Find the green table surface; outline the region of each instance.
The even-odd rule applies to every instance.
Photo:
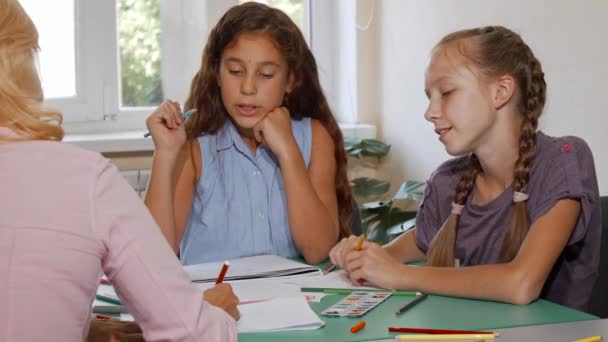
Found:
[[[488,301],[484,301],[432,295],[397,317],[395,311],[416,297],[402,296],[392,296],[360,318],[330,317],[319,315],[322,311],[346,297],[346,295],[327,295],[319,302],[309,302],[310,306],[326,324],[323,328],[314,330],[259,333],[245,333],[239,334],[238,342],[288,342],[311,341],[317,342],[334,341],[362,341],[383,339],[395,337],[399,333],[388,333],[388,327],[405,327],[474,330],[487,330],[544,324],[550,324],[597,319],[598,317],[541,299],[524,306]],[[350,334],[350,327],[362,320],[366,322],[366,327],[355,334]],[[327,268],[329,261],[317,266],[321,269]],[[301,262],[304,260],[294,259]]]
[[[531,304],[524,306],[520,306],[496,302],[472,300],[439,296],[430,296],[415,306],[399,316],[395,316],[395,311],[414,297],[392,296],[361,318],[342,318],[319,316],[327,325],[317,330],[261,333],[247,333],[239,334],[238,342],[259,342],[286,341],[290,342],[307,341],[360,341],[389,338],[399,334],[388,332],[388,326],[401,327],[409,327],[478,330],[489,330],[521,326],[578,321],[596,319],[597,317],[562,306],[545,300],[538,300]],[[310,303],[313,310],[318,314],[341,299],[346,295],[329,295],[324,297],[320,303]],[[350,327],[362,320],[366,321],[366,326],[356,334],[350,334]]]
[[[288,342],[311,341],[317,342],[332,341],[364,341],[391,338],[399,333],[388,333],[388,327],[406,327],[473,330],[491,330],[524,326],[570,322],[598,319],[595,316],[571,309],[542,299],[525,306],[520,306],[496,302],[465,299],[432,295],[397,317],[395,311],[416,297],[406,296],[392,296],[360,318],[328,317],[320,315],[322,311],[341,300],[346,295],[327,295],[319,302],[309,302],[310,306],[326,324],[323,328],[315,330],[239,334],[238,342]],[[366,326],[356,334],[350,334],[350,327],[362,320],[366,321]],[[317,266],[322,269],[328,264],[327,262]]]

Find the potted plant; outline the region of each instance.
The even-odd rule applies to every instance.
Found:
[[[417,205],[422,198],[422,192],[423,182],[409,180],[401,184],[397,191],[391,196],[387,196],[391,185],[389,181],[366,177],[359,177],[351,180],[354,195],[359,205],[363,230],[369,240],[384,244],[415,226],[416,209],[402,209],[399,205],[406,201],[413,201]],[[346,138],[345,143],[345,148],[348,155],[358,159],[371,159],[378,162],[387,155],[390,150],[390,145],[378,140],[372,139]]]

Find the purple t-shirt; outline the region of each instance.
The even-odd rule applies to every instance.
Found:
[[[539,297],[576,309],[585,311],[598,273],[601,233],[601,214],[599,193],[592,153],[586,143],[582,139],[572,136],[556,138],[537,132],[537,153],[532,166],[528,187],[529,198],[526,203],[531,224],[546,213],[561,199],[570,198],[579,200],[581,204],[581,211],[574,230],[565,248],[553,268]],[[497,263],[505,233],[511,223],[513,190],[510,186],[501,195],[483,206],[471,203],[475,189],[469,196],[458,225],[455,255],[460,261],[461,266],[467,266]],[[458,157],[443,163],[433,174],[427,184],[423,201],[417,214],[416,242],[421,251],[426,252],[433,238],[450,213],[456,185],[466,167],[468,157]]]

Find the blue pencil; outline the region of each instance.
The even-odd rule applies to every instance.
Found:
[[[181,114],[182,121],[183,120],[185,120],[195,112],[196,112],[196,109],[192,109],[190,110],[185,112]],[[151,133],[150,132],[146,132],[144,135],[144,138],[150,137]]]

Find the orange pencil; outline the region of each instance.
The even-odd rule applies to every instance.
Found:
[[[218,284],[222,283],[227,272],[229,266],[229,262],[227,261],[225,261],[220,272],[216,281],[216,284]]]
[[[365,235],[363,234],[361,234],[359,238],[358,244],[357,245],[355,249],[357,251],[361,251],[363,243],[365,240]]]
[[[366,324],[365,321],[362,321],[352,326],[350,330],[352,334],[356,333],[364,327],[365,327]]]

